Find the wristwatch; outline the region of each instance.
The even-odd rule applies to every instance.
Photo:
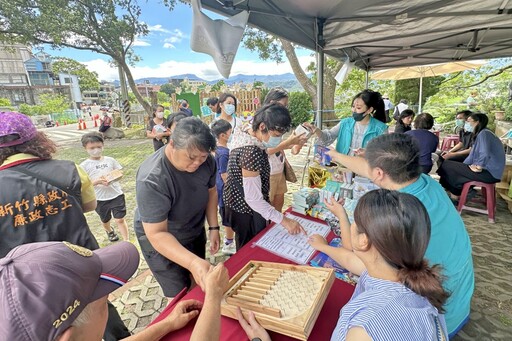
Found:
[[[252,339],[250,340],[252,341],[262,341],[261,338],[257,337],[256,337]]]
[[[210,231],[215,230],[220,230],[220,227],[218,226],[211,226],[207,229]]]

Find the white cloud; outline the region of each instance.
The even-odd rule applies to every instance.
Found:
[[[160,64],[156,67],[142,66],[136,66],[131,68],[132,75],[136,79],[147,77],[168,77],[181,74],[190,73],[206,80],[213,80],[222,78],[212,60],[204,62],[188,62],[168,61]],[[273,62],[264,62],[248,60],[236,60],[232,68],[231,75],[241,74],[250,75],[275,75],[293,72],[288,62],[280,64]],[[97,72],[101,80],[105,80],[112,81],[119,78],[117,69],[110,66],[108,62],[101,59],[96,59],[86,62],[82,62],[87,66],[89,70]],[[314,58],[311,56],[298,57],[300,64],[304,70]]]
[[[149,42],[136,38],[133,43],[132,46],[137,47],[144,47],[151,46],[151,44]]]
[[[166,42],[166,43],[163,44],[163,48],[175,48],[175,46],[171,43]]]
[[[171,31],[167,29],[165,29],[162,25],[158,24],[156,25],[148,25],[148,27],[149,31],[156,32],[171,33]]]
[[[171,32],[169,31],[170,36],[164,39],[164,43],[163,47],[166,48],[174,48],[176,43],[181,43],[183,39],[188,38],[188,36],[178,29],[175,29]]]

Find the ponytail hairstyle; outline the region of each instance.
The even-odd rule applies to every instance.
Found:
[[[443,313],[443,306],[449,295],[442,287],[442,278],[440,274],[441,267],[437,265],[431,267],[424,257],[430,238],[431,229],[429,216],[423,204],[413,195],[382,189],[367,192],[359,201],[354,213],[354,217],[358,233],[366,233],[369,242],[368,249],[373,245],[386,262],[398,271],[398,277],[400,282],[417,294],[426,298],[439,312]]]
[[[372,116],[376,119],[384,123],[386,123],[385,103],[380,93],[369,89],[366,89],[359,93],[353,98],[352,103],[353,103],[355,99],[360,98],[365,104],[368,108],[372,107],[373,109]]]

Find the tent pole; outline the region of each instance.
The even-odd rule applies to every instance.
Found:
[[[423,78],[424,77],[420,76],[420,80],[419,95],[419,106],[417,114],[420,114],[422,110],[422,82]]]
[[[323,126],[323,103],[324,99],[323,97],[324,77],[323,79],[324,71],[324,50],[323,50],[325,43],[323,35],[323,31],[324,27],[325,19],[317,18],[317,46],[317,101],[316,124],[321,130]]]
[[[317,53],[317,108],[316,119],[318,127],[322,130],[323,124],[323,119],[322,115],[323,107],[323,89],[324,83],[323,79],[324,69],[324,52],[321,48]]]
[[[365,77],[365,88],[368,89],[369,85],[369,74],[368,70],[366,70]]]

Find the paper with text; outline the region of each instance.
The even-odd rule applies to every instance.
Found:
[[[297,221],[303,226],[307,233],[307,236],[303,234],[292,235],[288,234],[287,230],[280,224],[276,224],[255,243],[258,246],[284,258],[291,260],[299,264],[307,264],[309,260],[316,250],[308,244],[308,236],[312,234],[319,234],[325,237],[329,234],[330,228],[327,224],[317,222],[290,214],[285,214],[289,218]]]

